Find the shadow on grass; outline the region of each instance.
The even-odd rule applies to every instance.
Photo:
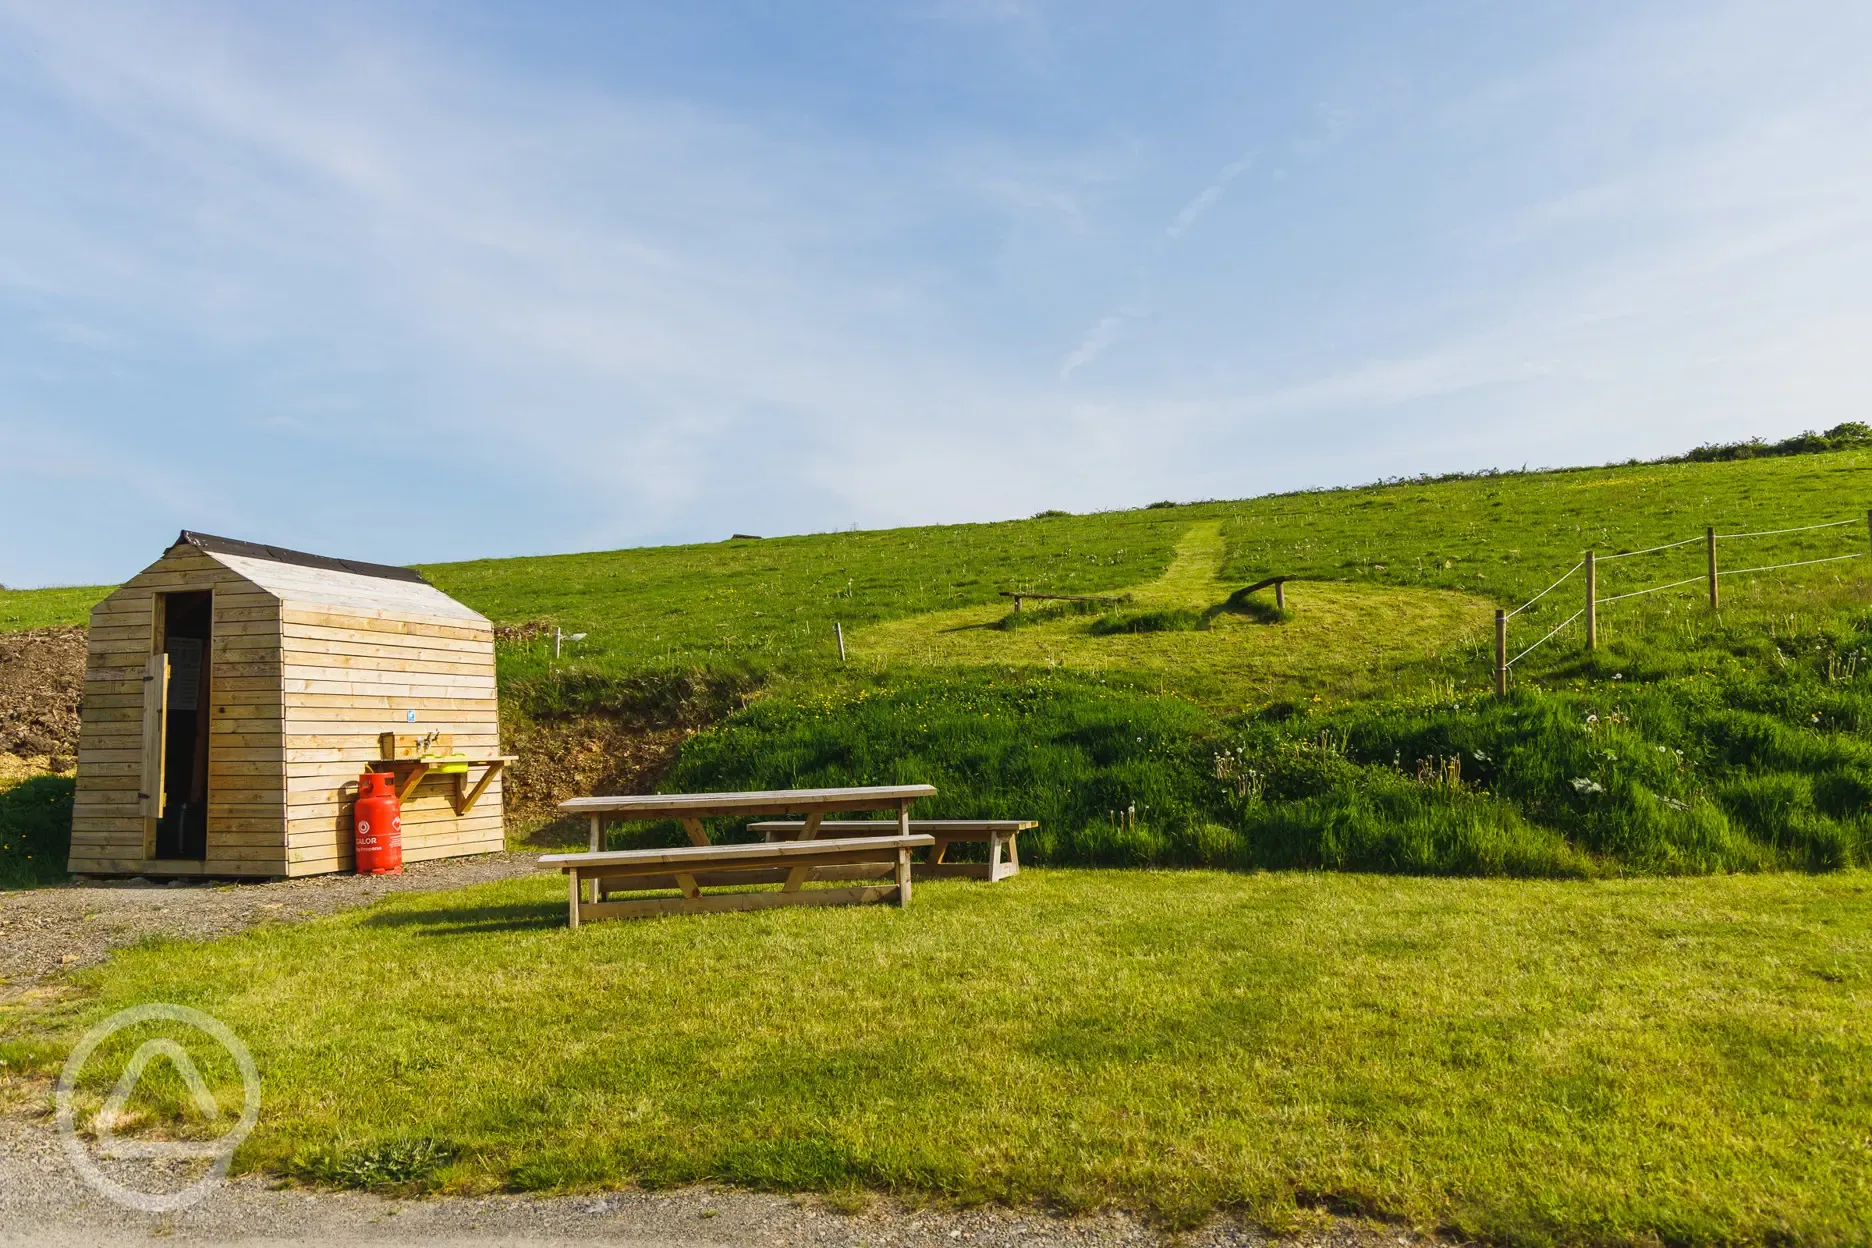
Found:
[[[585,850],[588,846],[588,820],[582,817],[564,816],[552,819],[529,831],[518,839],[521,845],[546,850]]]
[[[1220,614],[1231,614],[1243,616],[1259,624],[1280,624],[1292,619],[1292,611],[1276,606],[1273,602],[1242,589],[1236,591],[1223,603],[1208,609],[1204,616],[1210,621]]]
[[[63,882],[66,878],[75,781],[71,777],[40,774],[0,791],[0,890],[32,888]]]
[[[449,936],[494,932],[535,930],[566,926],[566,902],[549,902],[451,906],[416,910],[401,910],[369,915],[362,920],[364,926],[412,930],[424,935]]]

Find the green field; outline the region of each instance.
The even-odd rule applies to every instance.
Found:
[[[1373,589],[1453,591],[1479,604],[1473,620],[1439,619],[1420,639],[1441,653],[1486,633],[1490,606],[1516,606],[1565,571],[1589,547],[1609,554],[1700,535],[1706,525],[1731,533],[1863,517],[1872,501],[1872,449],[1724,463],[1649,464],[1394,485],[994,524],[823,535],[571,556],[424,566],[435,583],[504,624],[546,618],[590,637],[569,660],[554,666],[546,638],[503,648],[503,676],[527,701],[553,708],[556,685],[706,668],[747,674],[768,685],[837,678],[836,621],[855,639],[859,666],[912,667],[955,661],[994,666],[1006,655],[945,630],[1001,618],[1007,590],[1084,594],[1142,591],[1169,573],[1179,544],[1220,525],[1219,591],[1279,573],[1335,587],[1313,598],[1323,610],[1356,602],[1371,612],[1449,611],[1439,600],[1358,596]],[[1253,706],[1296,671],[1302,679],[1325,647],[1303,634],[1291,654],[1270,654],[1268,678],[1201,682],[1190,692],[1238,710]],[[1749,566],[1864,550],[1867,530],[1849,527],[1726,546]],[[1601,595],[1698,574],[1702,552],[1696,546],[1606,566]],[[1091,656],[1097,668],[1175,680],[1157,654],[1114,637],[1110,654]],[[1863,585],[1862,564],[1840,564],[1779,585],[1794,594],[1831,580],[1838,567]],[[1335,631],[1347,644],[1361,641],[1365,621],[1355,609]],[[1538,610],[1518,623],[1516,641],[1535,639],[1534,625],[1562,617]],[[1608,607],[1606,631],[1616,638],[1638,608]],[[1464,666],[1464,679],[1485,679],[1485,659]]]
[[[912,908],[812,909],[566,927],[556,876],[394,900],[348,915],[210,942],[150,944],[76,977],[84,992],[70,1018],[12,1021],[0,1058],[52,1075],[78,1025],[143,1000],[205,1008],[248,1040],[263,1076],[265,1112],[239,1164],[344,1185],[573,1190],[710,1181],[784,1190],[895,1192],[909,1199],[1131,1206],[1176,1227],[1222,1207],[1279,1227],[1316,1202],[1500,1243],[1850,1244],[1866,1239],[1872,1129],[1872,874],[1768,875],[1573,883],[1274,873],[1028,871],[1006,883],[920,883]],[[130,1108],[185,1125],[185,1090],[158,1062]],[[105,1073],[148,1033],[122,1032],[94,1066]],[[87,1113],[110,1089],[101,1073],[82,1092]]]
[[[1312,581],[1292,587],[1287,597],[1306,606],[1276,620],[1270,594],[1243,604],[1229,601],[1244,580],[1224,578],[1222,522],[1192,522],[1180,536],[1173,561],[1159,578],[1127,587],[1124,602],[1105,613],[1074,609],[1078,604],[1030,603],[1018,616],[1003,602],[910,616],[854,631],[848,653],[863,667],[875,671],[921,667],[1129,674],[1207,705],[1230,706],[1324,693],[1338,697],[1379,695],[1403,674],[1433,671],[1453,641],[1475,634],[1490,605],[1473,595],[1453,591]]]
[[[47,627],[82,625],[87,623],[91,608],[111,592],[111,586],[95,586],[23,590],[0,589],[0,631],[14,631]]]
[[[999,604],[1002,590],[1090,594],[1148,585],[1169,570],[1179,541],[1203,521],[1223,526],[1222,582],[1240,585],[1273,573],[1343,584],[1452,590],[1495,605],[1514,606],[1549,583],[1591,546],[1606,554],[1699,535],[1707,524],[1729,533],[1862,517],[1872,503],[1872,449],[1732,462],[1641,464],[1385,485],[1131,511],[970,525],[827,534],[573,555],[420,565],[433,582],[503,624],[543,619],[589,635],[572,660],[553,667],[548,639],[504,647],[503,670],[513,680],[562,672],[602,676],[709,667],[749,668],[770,679],[836,665],[835,620],[852,631],[887,621]],[[0,629],[79,623],[108,587],[0,592]],[[1738,546],[1765,563],[1860,549],[1866,533],[1846,528]],[[1617,592],[1628,570],[1635,585],[1697,573],[1701,554],[1695,547],[1610,571],[1603,593]]]
[[[547,616],[591,637],[563,671],[603,674],[698,666],[746,666],[770,679],[836,665],[835,620],[854,633],[884,622],[1003,604],[1003,589],[1088,594],[1146,586],[1169,571],[1178,543],[1206,521],[1222,525],[1221,583],[1239,586],[1275,573],[1343,585],[1451,590],[1493,605],[1514,606],[1544,587],[1592,547],[1607,554],[1700,535],[1707,524],[1735,533],[1862,517],[1872,503],[1872,450],[1725,463],[1653,464],[1398,485],[986,525],[839,534],[561,557],[425,566],[436,584],[503,623]],[[1753,563],[1772,563],[1866,549],[1868,533],[1860,526],[1736,545]],[[1608,568],[1602,594],[1697,574],[1702,552],[1693,547]],[[514,678],[547,673],[550,642],[510,648],[503,661]],[[886,659],[917,664],[915,649],[895,630]]]

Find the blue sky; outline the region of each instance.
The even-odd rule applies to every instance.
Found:
[[[114,581],[147,564],[181,526],[369,560],[438,560],[1120,507],[1481,467],[1598,462],[1872,417],[1872,7],[1861,3],[1104,4],[942,0],[919,4],[117,4],[0,0],[0,582],[16,585]]]

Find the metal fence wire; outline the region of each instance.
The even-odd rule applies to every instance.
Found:
[[[1596,647],[1596,607],[1699,583],[1707,584],[1711,609],[1719,604],[1720,582],[1724,578],[1872,557],[1872,548],[1837,555],[1733,569],[1720,568],[1717,542],[1767,538],[1863,524],[1867,527],[1868,541],[1872,543],[1872,510],[1863,517],[1779,529],[1734,533],[1717,533],[1712,526],[1702,535],[1643,549],[1600,555],[1590,552],[1547,587],[1513,610],[1497,610],[1495,683],[1497,694],[1506,694],[1508,670],[1582,618],[1586,620],[1588,649]],[[1596,565],[1615,560],[1660,553],[1699,543],[1705,544],[1709,555],[1705,574],[1603,597],[1597,595]],[[1511,658],[1507,654],[1507,622],[1527,611],[1583,570],[1587,573],[1588,603]]]

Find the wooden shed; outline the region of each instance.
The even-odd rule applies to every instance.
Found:
[[[91,614],[69,870],[76,873],[277,877],[349,870],[354,864],[351,804],[358,775],[366,769],[394,771],[403,797],[403,853],[406,861],[500,850],[504,842],[493,631],[487,619],[439,591],[410,569],[341,560],[184,531],[161,559],[102,601]]]

